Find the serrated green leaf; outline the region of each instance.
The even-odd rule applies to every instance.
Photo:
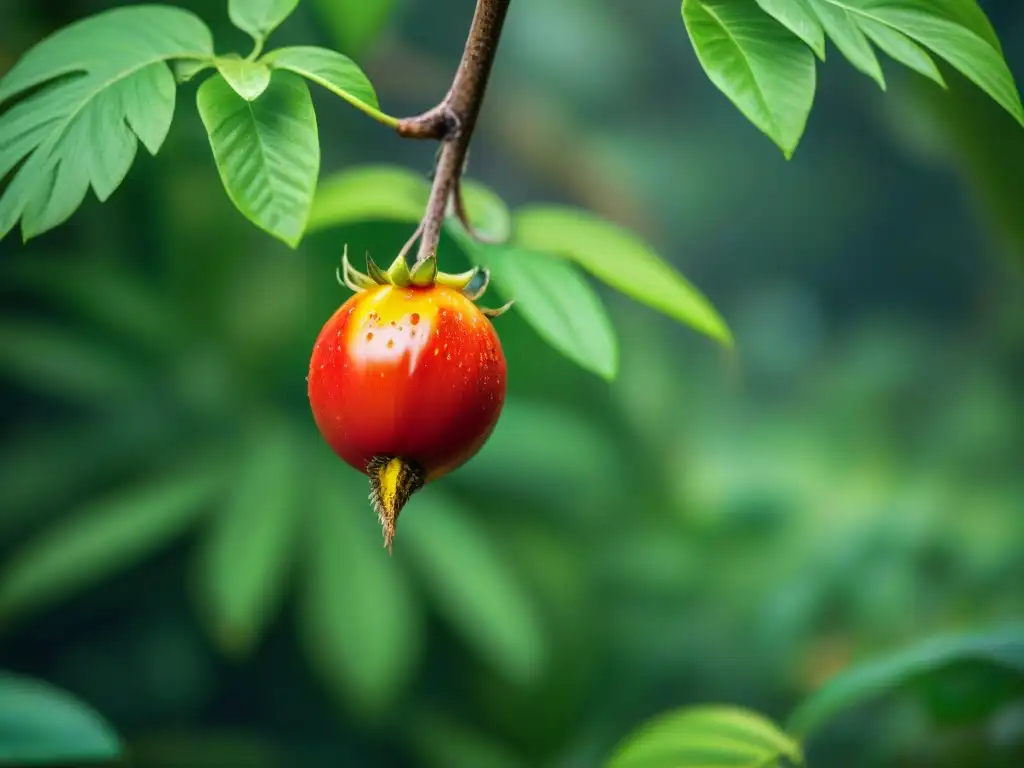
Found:
[[[0,324],[0,378],[18,381],[36,391],[74,400],[101,401],[118,397],[138,389],[145,382],[138,366],[112,350],[106,345],[100,344],[66,327],[9,321]]]
[[[39,85],[44,87],[10,106],[0,117],[0,179],[23,162],[0,199],[0,239],[20,221],[25,240],[60,225],[78,208],[91,184],[101,201],[117,189],[135,156],[137,136],[152,154],[159,150],[173,117],[175,82],[165,60],[179,57],[204,59],[212,55],[212,40],[209,30],[197,16],[176,8],[156,5],[115,9],[69,25],[36,45],[0,80],[0,106]]]
[[[320,165],[320,152],[316,119],[308,88],[301,78],[289,72],[276,71],[263,94],[251,103],[240,97],[219,74],[211,77],[198,88],[197,101],[201,118],[208,134],[222,183],[235,206],[256,225],[295,248],[301,240],[312,203]]]
[[[682,0],[682,15],[699,61],[713,84],[722,91],[753,124],[780,147],[787,158],[791,157],[804,131],[814,97],[816,82],[814,55],[804,43],[754,4],[730,2],[726,0]]]
[[[270,82],[271,72],[267,65],[261,62],[245,60],[238,56],[223,56],[216,60],[217,69],[237,94],[247,101],[254,101],[265,91]]]
[[[725,706],[703,706],[678,710],[661,716],[644,725],[621,743],[607,764],[608,768],[653,768],[670,765],[674,768],[746,768],[771,765],[784,758],[800,765],[804,761],[798,744],[771,721],[759,714],[738,708]]]
[[[489,535],[479,527],[471,511],[464,509],[434,486],[429,486],[414,497],[403,514],[395,545],[408,554],[417,574],[417,579],[434,603],[437,610],[482,658],[510,679],[522,683],[534,681],[542,674],[546,663],[547,643],[539,615],[522,582],[508,566]]]
[[[821,60],[825,60],[825,34],[821,23],[809,4],[810,0],[756,0],[760,7],[808,45]]]
[[[283,598],[295,550],[299,519],[305,509],[302,492],[303,469],[295,439],[287,428],[280,425],[270,425],[254,431],[250,436],[224,505],[208,522],[199,556],[197,578],[202,618],[214,640],[225,653],[244,656],[252,649]]]
[[[468,216],[478,234],[496,242],[506,242],[511,235],[512,217],[507,205],[494,191],[479,182],[464,180],[462,184],[462,193]]]
[[[387,165],[365,165],[332,174],[323,179],[315,197],[307,228],[309,232],[366,221],[418,222],[423,215],[431,187],[425,177],[400,167]]]
[[[294,11],[298,5],[299,0],[229,0],[228,5],[229,16],[231,21],[235,26],[251,35],[256,41],[262,41]]]
[[[871,42],[893,59],[944,87],[945,81],[931,57],[920,47],[900,32],[870,18],[860,18],[858,22],[861,29]]]
[[[615,379],[618,368],[618,342],[610,318],[599,296],[573,265],[556,256],[519,247],[483,244],[473,240],[457,222],[449,221],[448,230],[473,263],[489,269],[492,288],[506,301],[515,300],[513,306],[547,343],[581,367],[610,381]]]
[[[358,55],[365,51],[379,35],[387,23],[396,5],[395,0],[375,0],[371,3],[364,0],[314,0],[313,7],[319,17],[323,20],[332,36],[337,42],[340,48],[354,55]]]
[[[345,481],[344,470],[333,457],[322,462],[311,479],[315,496],[307,521],[305,568],[301,599],[301,638],[314,668],[336,695],[367,716],[376,717],[399,700],[406,690],[420,658],[423,639],[422,617],[406,579],[384,549],[377,520],[366,501],[366,487]]]
[[[802,738],[820,729],[843,711],[897,691],[922,676],[962,662],[979,662],[995,666],[1004,672],[1024,677],[1024,625],[1017,624],[990,632],[933,638],[890,655],[850,666],[829,681],[815,693],[805,699],[790,716],[788,730]]]
[[[519,210],[515,217],[514,244],[528,249],[554,253],[573,260],[596,277],[620,292],[692,327],[727,346],[732,346],[732,336],[724,321],[705,297],[680,274],[654,252],[636,235],[585,211],[558,206],[531,206]]]
[[[164,475],[112,493],[71,513],[16,553],[0,572],[0,618],[7,620],[14,616],[41,609],[95,584],[114,573],[135,563],[186,529],[212,501],[224,479],[223,464],[207,457],[176,466]]]
[[[312,46],[297,46],[277,49],[266,54],[262,59],[265,64],[273,68],[291,71],[328,89],[371,117],[393,127],[397,124],[397,119],[387,115],[380,111],[376,93],[370,81],[356,63],[339,52]]]
[[[877,22],[898,31],[927,48],[948,62],[989,95],[1024,126],[1024,113],[1016,83],[998,48],[972,30],[946,17],[949,12],[946,5],[939,6],[927,0],[845,0],[851,13]]]
[[[105,761],[119,758],[122,749],[116,733],[94,710],[66,692],[41,681],[6,672],[0,672],[0,763],[6,765],[65,764]]]
[[[875,80],[882,90],[886,90],[886,82],[876,55],[869,41],[859,26],[857,18],[841,3],[834,0],[809,0],[816,14],[820,20],[828,36],[848,61],[858,70]]]

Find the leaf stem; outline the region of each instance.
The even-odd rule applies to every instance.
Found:
[[[253,50],[250,53],[246,58],[247,61],[255,61],[262,52],[264,47],[265,39],[261,36],[253,36],[254,44]]]
[[[435,256],[449,202],[459,195],[461,178],[466,162],[469,147],[483,101],[503,26],[511,0],[477,0],[463,56],[448,92],[440,103],[420,115],[398,121],[396,130],[403,138],[440,140],[442,144],[435,170],[431,192],[421,226],[422,230],[415,265]],[[456,200],[456,206],[461,209],[461,203]]]

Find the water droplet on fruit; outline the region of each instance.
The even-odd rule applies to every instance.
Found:
[[[417,313],[413,313],[410,318],[411,325],[415,325],[419,323],[420,319],[420,315]]]
[[[394,346],[394,341],[389,339],[386,345],[388,349],[392,349]]]
[[[370,332],[366,334],[366,341],[371,341],[374,337],[374,333]]]
[[[435,355],[433,356],[438,356],[440,351],[439,349],[435,349],[433,354]]]
[[[391,321],[390,325],[392,326],[390,327],[396,327],[397,325],[396,321]]]

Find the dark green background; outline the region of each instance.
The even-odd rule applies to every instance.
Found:
[[[596,765],[622,735],[656,712],[690,703],[736,702],[782,719],[799,699],[848,662],[945,631],[975,628],[1024,615],[1024,133],[994,105],[952,74],[948,94],[887,62],[888,95],[830,50],[806,136],[790,163],[707,82],[686,38],[677,3],[652,0],[514,0],[469,170],[515,205],[550,200],[584,206],[638,231],[710,296],[738,337],[735,361],[688,329],[603,291],[620,333],[622,371],[611,387],[558,357],[513,313],[497,321],[510,365],[509,406],[488,449],[439,488],[481,534],[475,551],[433,534],[460,586],[425,584],[398,534],[394,561],[424,618],[421,652],[407,681],[374,699],[321,672],[298,633],[301,555],[268,630],[248,657],[225,658],[197,619],[193,565],[204,528],[194,526],[109,577],[0,627],[0,666],[47,679],[74,692],[111,719],[144,766],[394,766],[583,768]],[[193,85],[180,88],[175,125],[158,158],[141,155],[123,187],[103,206],[90,199],[69,224],[22,247],[15,232],[0,245],[0,414],[0,565],[53,523],[71,518],[93,498],[146,482],[209,447],[242,449],[268,418],[308,443],[301,475],[313,485],[326,454],[313,433],[303,386],[309,351],[319,326],[347,296],[333,278],[344,243],[387,264],[410,228],[371,223],[309,237],[295,253],[257,231],[232,209],[218,180],[194,105]],[[993,714],[976,701],[1005,697],[1004,680],[964,676],[843,717],[809,745],[812,766],[1019,766],[1024,734],[1020,695]],[[384,111],[409,115],[441,98],[458,58],[473,3],[468,0],[404,0],[380,33],[354,54],[376,84]],[[488,590],[473,571],[475,557],[494,564],[539,622],[543,672],[532,685],[510,681],[502,645],[474,640],[471,613],[452,621],[446,589]],[[434,147],[401,140],[322,90],[315,90],[325,174],[362,162],[396,162],[427,173]],[[50,30],[113,3],[0,0],[0,72]],[[1024,79],[1024,6],[984,1],[1017,79]],[[308,0],[271,40],[341,46]],[[360,477],[336,462],[340,514],[375,526]],[[229,29],[224,2],[190,2],[217,31],[218,51],[249,50],[244,36]],[[496,594],[477,594],[513,647],[524,635]],[[381,585],[353,576],[335,587],[373,599]],[[41,323],[66,346],[36,346],[25,329]],[[296,515],[315,528],[309,498],[295,490]],[[159,297],[137,307],[126,282]],[[447,243],[441,268],[458,269],[462,259]],[[402,524],[417,525],[414,499]]]

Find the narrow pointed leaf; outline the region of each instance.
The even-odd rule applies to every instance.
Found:
[[[113,760],[121,755],[121,745],[115,731],[94,710],[70,694],[47,683],[7,672],[0,672],[0,765],[78,765]]]
[[[173,345],[181,332],[179,320],[170,304],[152,287],[124,270],[99,269],[95,263],[84,262],[80,259],[62,260],[59,264],[28,258],[7,264],[0,275],[0,291],[30,291],[44,300],[73,310],[76,323],[95,324],[146,349],[164,351]]]
[[[514,243],[528,249],[554,253],[571,259],[612,288],[667,315],[685,323],[727,346],[732,345],[732,336],[725,323],[708,300],[680,274],[634,234],[584,211],[558,206],[534,206],[520,209],[515,216]]]
[[[414,497],[402,519],[396,545],[408,553],[417,574],[417,581],[429,595],[437,610],[484,660],[513,681],[530,682],[542,675],[546,661],[546,640],[540,618],[523,584],[496,550],[494,541],[477,523],[472,512],[461,507],[451,498],[430,485]]]
[[[933,638],[894,653],[848,667],[830,680],[816,692],[805,699],[789,718],[788,731],[803,737],[819,730],[844,711],[895,692],[927,674],[934,673],[957,664],[971,662],[993,666],[1002,674],[1024,678],[1024,625],[1017,624],[983,633]]]
[[[760,7],[808,45],[820,59],[825,60],[825,37],[822,24],[810,6],[810,0],[756,0]]]
[[[382,165],[364,165],[329,175],[323,179],[316,194],[308,225],[310,232],[366,221],[391,221],[415,223],[422,217],[429,195],[430,186],[425,177],[398,166]]]
[[[945,81],[936,65],[928,53],[900,32],[871,18],[863,17],[857,22],[865,35],[881,50],[893,59],[944,87]]]
[[[232,23],[258,40],[263,40],[293,12],[298,5],[299,0],[229,0],[228,5],[229,16]]]
[[[0,325],[0,379],[19,382],[35,391],[73,400],[102,402],[139,389],[146,379],[136,364],[110,348],[65,327],[7,322]]]
[[[798,765],[803,761],[799,745],[772,722],[758,713],[727,706],[703,706],[678,710],[658,717],[641,727],[621,743],[607,764],[607,768],[648,768],[671,765],[676,768],[748,768],[754,766],[769,766],[784,758]]]
[[[319,170],[320,154],[316,119],[308,89],[303,80],[291,72],[274,72],[268,87],[259,98],[251,103],[240,97],[220,75],[213,75],[200,86],[197,97],[200,114],[208,135],[222,182],[234,205],[256,225],[293,247],[300,243],[308,218]]]
[[[816,84],[814,54],[802,41],[753,3],[738,3],[727,0],[683,0],[682,15],[698,59],[709,78],[755,126],[775,142],[787,158],[792,155],[804,131],[813,101]]]
[[[321,462],[311,479],[314,492],[306,523],[306,557],[301,596],[301,638],[314,669],[336,696],[367,716],[377,716],[398,701],[406,691],[421,655],[423,638],[422,618],[405,577],[383,547],[378,522],[366,501],[366,488],[356,488],[332,459]],[[400,529],[398,547],[404,536]]]
[[[221,463],[207,458],[176,466],[167,474],[132,487],[113,492],[76,510],[15,554],[0,572],[0,618],[5,619],[43,608],[90,587],[107,577],[137,562],[191,525],[208,506],[220,488],[224,476]]]
[[[328,49],[310,46],[297,46],[277,49],[264,56],[262,61],[270,67],[294,72],[326,88],[367,114],[390,125],[397,125],[397,120],[381,112],[374,88],[362,70],[352,60],[340,53]]]
[[[180,57],[202,59],[212,56],[212,39],[208,29],[197,16],[176,8],[156,5],[113,9],[67,26],[35,46],[0,80],[0,107],[37,86],[43,86],[7,108],[0,116],[0,180],[22,163],[0,198],[0,239],[21,220],[24,239],[30,238],[62,224],[78,208],[91,185],[100,199],[107,199],[120,184],[134,158],[138,138],[152,154],[159,150],[173,117],[175,82],[166,60]]]
[[[36,425],[28,426],[17,432],[9,431],[0,445],[0,486],[3,490],[3,513],[0,517],[0,539],[6,539],[23,531],[29,523],[53,516],[64,509],[100,478],[107,478],[139,465],[145,458],[165,451],[175,432],[159,423],[148,423],[141,419],[128,418],[112,419],[108,414],[85,422],[65,422],[45,430]],[[83,452],[82,445],[89,445],[89,450]],[[54,477],[60,477],[60,483],[54,483]]]
[[[213,638],[224,652],[236,655],[248,654],[270,621],[284,594],[295,550],[299,519],[305,509],[302,487],[302,468],[295,440],[288,429],[279,425],[269,425],[251,434],[238,469],[232,478],[224,506],[211,517],[205,532],[198,564],[198,585],[202,617]]]
[[[599,296],[574,266],[560,257],[519,247],[489,245],[476,242],[462,228],[451,222],[448,229],[472,261],[490,271],[491,288],[506,301],[514,301],[513,307],[549,345],[581,367],[608,380],[614,380],[618,369],[618,342],[610,318]]]
[[[1004,108],[1024,126],[1024,113],[1016,83],[999,49],[960,22],[951,20],[939,10],[929,0],[847,0],[851,12],[876,21],[898,31],[927,48],[950,64],[978,86]]]
[[[467,214],[477,233],[490,240],[501,243],[507,241],[511,235],[512,227],[512,216],[506,203],[492,190],[479,182],[464,180],[461,186]]]
[[[848,61],[858,70],[875,80],[881,89],[886,90],[886,82],[876,55],[869,41],[859,26],[857,17],[836,0],[809,0],[813,8],[820,20],[828,36]]]
[[[247,101],[254,101],[265,91],[270,82],[271,71],[263,62],[248,61],[237,56],[225,56],[217,59],[217,69],[238,95]]]

